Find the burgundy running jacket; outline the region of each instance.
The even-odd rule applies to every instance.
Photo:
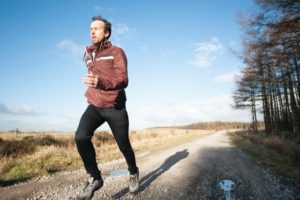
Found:
[[[85,93],[88,103],[89,103],[99,108],[111,108],[109,107],[121,108],[125,107],[126,98],[125,89],[128,84],[127,61],[124,51],[120,48],[112,45],[110,41],[105,41],[107,42],[101,44],[97,50],[97,46],[93,45],[85,48],[86,53],[84,59],[87,66],[89,72],[99,76],[98,84],[96,88],[89,87]]]

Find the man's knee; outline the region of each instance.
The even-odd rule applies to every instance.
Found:
[[[92,140],[91,139],[91,138],[87,132],[83,131],[77,130],[75,134],[75,138],[74,139],[77,145],[78,144],[85,143]]]

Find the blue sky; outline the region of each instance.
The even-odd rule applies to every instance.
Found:
[[[155,126],[179,125],[203,121],[251,121],[250,111],[239,111],[231,109],[232,100],[231,96],[234,89],[234,76],[244,65],[229,49],[241,51],[242,32],[237,22],[237,12],[247,13],[255,8],[252,0],[210,0],[160,1],[156,0],[146,1],[131,0],[97,1],[45,0],[41,1],[33,0],[23,1],[7,0],[1,2],[0,13],[1,36],[0,63],[0,130],[8,130],[18,128],[22,130],[76,130],[79,120],[87,105],[86,99],[83,95],[86,89],[81,77],[86,73],[86,68],[82,60],[84,46],[90,44],[89,29],[91,18],[96,15],[100,15],[111,21],[113,25],[111,41],[125,50],[128,61],[129,85],[127,89],[127,109],[130,116],[130,129],[140,129]],[[101,129],[107,129],[108,125],[104,125]]]

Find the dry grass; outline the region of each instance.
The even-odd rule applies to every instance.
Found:
[[[16,139],[15,134],[8,133],[4,134],[0,134],[0,186],[10,185],[16,182],[47,174],[54,173],[60,171],[77,169],[82,167],[82,162],[77,151],[74,140],[74,134],[66,133],[45,134],[27,133],[18,134]],[[130,132],[130,139],[135,152],[138,153],[155,150],[185,142],[191,140],[200,135],[207,134],[211,131],[181,130],[169,128],[161,129],[149,129],[138,132],[134,131]],[[103,131],[95,133],[93,140],[97,155],[97,160],[99,163],[120,158],[122,158],[122,154],[120,152],[112,135],[107,132]]]
[[[295,177],[300,180],[300,144],[296,142],[298,139],[288,140],[283,138],[276,135],[272,135],[262,132],[258,133],[254,133],[247,131],[240,131],[232,134],[233,141],[241,148],[256,158],[260,161],[273,169],[279,173],[285,175],[292,177]]]
[[[213,122],[201,122],[187,125],[183,126],[178,126],[178,128],[188,129],[195,130],[201,129],[202,130],[212,130],[212,129],[216,130],[220,130],[237,129],[252,129],[252,123],[238,122],[230,122],[220,121],[217,121]],[[262,122],[258,122],[257,124],[257,128],[259,129],[263,129],[264,127],[264,123]]]
[[[0,142],[0,156],[3,157],[11,157],[16,158],[27,154],[31,154],[35,151],[37,147],[42,146],[51,146],[64,147],[68,147],[69,145],[73,145],[74,142],[69,139],[64,138],[60,138],[58,139],[53,136],[49,135],[42,136],[42,135],[35,136],[29,135],[31,136],[25,136],[20,139],[17,140],[13,139],[5,140],[1,139]]]
[[[296,162],[299,162],[298,164],[300,164],[300,153],[299,145],[294,144],[289,141],[282,139],[277,136],[271,136],[273,137],[264,138],[262,143],[265,146],[269,149],[271,149],[278,153],[288,157]],[[300,165],[299,166],[300,168]]]

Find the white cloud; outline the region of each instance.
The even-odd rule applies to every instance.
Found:
[[[213,81],[223,83],[229,82],[233,82],[236,75],[240,74],[239,73],[238,71],[236,71],[232,72],[223,74],[220,74],[214,77],[213,80]]]
[[[19,115],[33,115],[31,116],[38,115],[42,115],[46,113],[46,111],[39,109],[37,110],[32,108],[28,105],[25,104],[21,105],[16,105],[8,106],[1,103],[0,104],[0,114],[4,114]]]
[[[52,114],[42,109],[37,108],[33,108],[26,104],[22,105],[14,105],[8,106],[0,102],[0,131],[14,130],[17,128],[21,131],[48,131],[52,130],[57,131],[75,131],[77,127],[82,113],[75,116],[63,114]],[[101,130],[109,130],[108,126],[105,122],[105,124],[101,126]]]
[[[77,128],[80,116],[75,117],[66,115],[57,115],[49,114],[46,110],[39,108],[33,108],[30,106],[25,104],[23,105],[14,105],[8,106],[0,103],[0,131],[9,130],[13,130],[17,128],[22,131],[35,131],[56,130],[60,130],[64,131],[69,130],[73,131]]]
[[[130,31],[130,28],[125,24],[116,24],[115,28],[114,29],[114,33],[120,36],[122,36],[126,34]]]
[[[59,41],[56,45],[58,52],[68,56],[77,57],[79,58],[83,56],[84,51],[83,47],[85,46],[75,43],[73,40],[69,39],[66,39]]]
[[[125,39],[129,39],[133,37],[136,32],[136,30],[135,29],[128,26],[128,25],[121,23],[117,23],[117,24],[112,26],[112,38],[118,42],[121,40]]]
[[[206,41],[194,44],[195,47],[194,52],[194,58],[186,63],[200,67],[206,67],[212,65],[215,60],[217,57],[217,56],[222,54],[224,49],[222,44],[217,40],[219,39],[215,37],[210,40],[211,41]]]
[[[51,130],[60,131],[75,131],[77,127],[79,122],[80,116],[75,116],[77,117],[62,115],[58,115],[44,114],[46,115],[41,115],[37,116],[33,115],[28,115],[24,116],[18,115],[0,115],[0,131],[9,130],[13,130],[17,128],[21,131],[47,131]]]
[[[214,97],[190,100],[185,102],[163,102],[159,104],[141,107],[134,106],[134,109],[129,109],[130,123],[130,129],[141,129],[149,127],[160,126],[180,125],[208,121],[251,121],[251,114],[250,110],[236,110],[231,107],[233,101],[230,94],[223,94]],[[25,107],[12,106],[12,108],[8,108],[2,104],[0,104],[0,130],[12,130],[17,128],[22,131],[23,130],[66,130],[75,131],[78,125],[81,114],[75,116],[42,114],[38,115],[34,113],[41,113],[41,111],[35,110],[29,107],[23,106]],[[106,123],[99,128],[102,130],[110,130]],[[260,113],[258,118],[261,119]],[[9,114],[7,110],[11,110]]]
[[[131,113],[131,117],[135,119],[134,123],[133,128],[143,128],[148,127],[159,126],[178,125],[204,121],[251,121],[251,114],[249,110],[236,110],[231,107],[233,103],[231,96],[231,94],[222,94],[214,97],[196,100],[192,100],[182,103],[162,103],[159,105],[137,108]]]

